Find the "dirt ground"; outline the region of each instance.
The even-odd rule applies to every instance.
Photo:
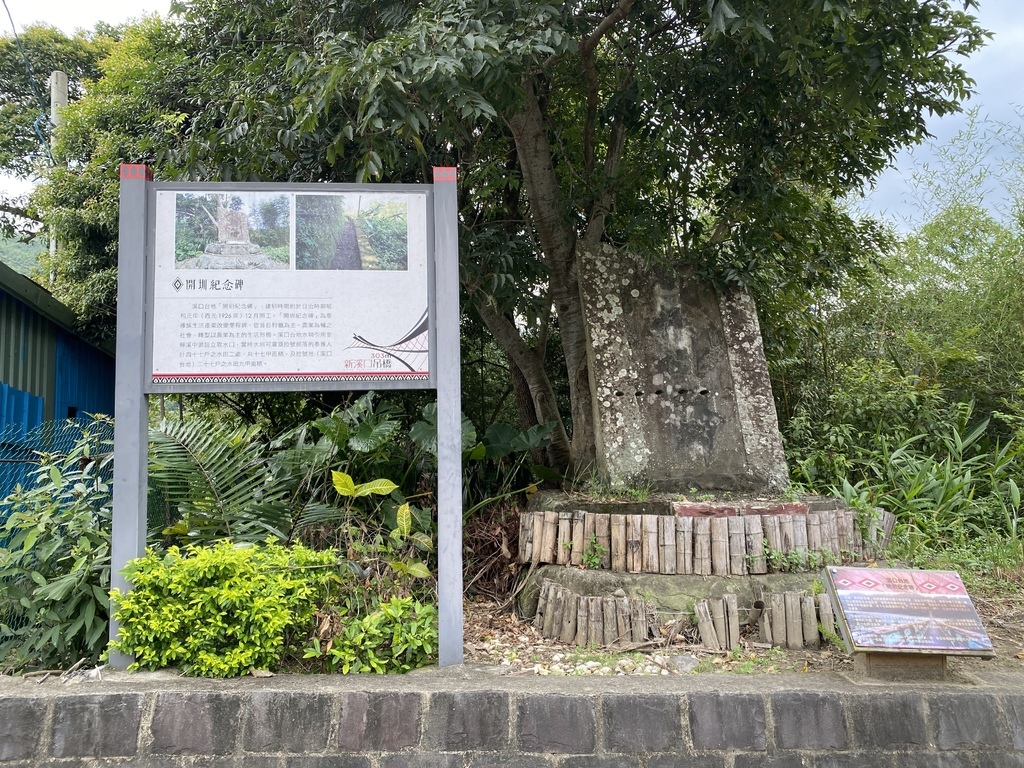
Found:
[[[853,661],[844,648],[828,644],[817,650],[789,650],[765,646],[749,635],[743,638],[741,649],[730,653],[709,650],[700,645],[695,628],[684,626],[672,636],[672,622],[662,626],[658,637],[645,644],[620,648],[586,649],[543,638],[538,630],[493,600],[479,599],[465,603],[465,661],[494,665],[507,674],[573,675],[596,674],[600,675],[732,673],[739,674],[770,674],[780,672],[852,672]],[[993,645],[996,656],[993,660],[950,657],[950,669],[969,671],[973,665],[995,665],[1024,670],[1024,582],[1023,578],[1017,590],[1001,596],[973,596],[975,605]]]

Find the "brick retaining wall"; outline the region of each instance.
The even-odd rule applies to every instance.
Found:
[[[463,670],[384,679],[367,676],[350,678],[288,677],[230,682],[118,676],[113,680],[69,686],[7,680],[0,682],[0,766],[129,766],[230,768],[739,768],[1024,768],[1024,675],[965,684],[860,685],[832,675],[762,676],[701,675],[676,678],[497,678]]]

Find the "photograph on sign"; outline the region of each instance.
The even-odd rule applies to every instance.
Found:
[[[406,270],[408,266],[408,209],[406,200],[382,195],[347,194],[337,195],[296,195],[296,270]]]
[[[850,652],[885,651],[980,654],[992,651],[992,645],[959,575],[955,572],[830,566],[825,569],[827,586],[838,609],[841,631]]]
[[[372,384],[386,381],[425,382],[430,379],[428,283],[427,198],[424,192],[302,192],[223,190],[213,192],[160,190],[156,193],[151,336],[152,384],[210,384],[274,382]]]
[[[290,203],[287,195],[271,193],[202,194],[178,193],[176,199],[174,249],[174,267],[179,270],[210,269],[235,270],[268,269],[285,270],[289,268],[289,225]]]

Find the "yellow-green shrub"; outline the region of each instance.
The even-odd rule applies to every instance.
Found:
[[[308,626],[318,603],[324,599],[339,560],[337,551],[313,551],[300,545],[285,547],[274,544],[240,547],[224,541],[212,547],[197,547],[183,551],[175,547],[162,556],[150,549],[145,556],[129,563],[124,573],[135,589],[125,594],[113,592],[122,633],[112,648],[135,656],[134,668],[177,666],[187,673],[204,676],[225,677],[244,674],[251,669],[273,669],[286,649],[285,635],[297,628]]]

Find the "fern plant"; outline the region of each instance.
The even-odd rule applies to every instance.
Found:
[[[258,441],[252,428],[231,428],[204,418],[194,418],[186,422],[166,420],[150,430],[150,477],[180,518],[164,534],[184,537],[192,541],[211,541],[227,538],[237,541],[260,541],[270,535],[281,540],[288,539],[291,525],[287,501],[287,486],[283,479],[269,472],[264,446]]]

